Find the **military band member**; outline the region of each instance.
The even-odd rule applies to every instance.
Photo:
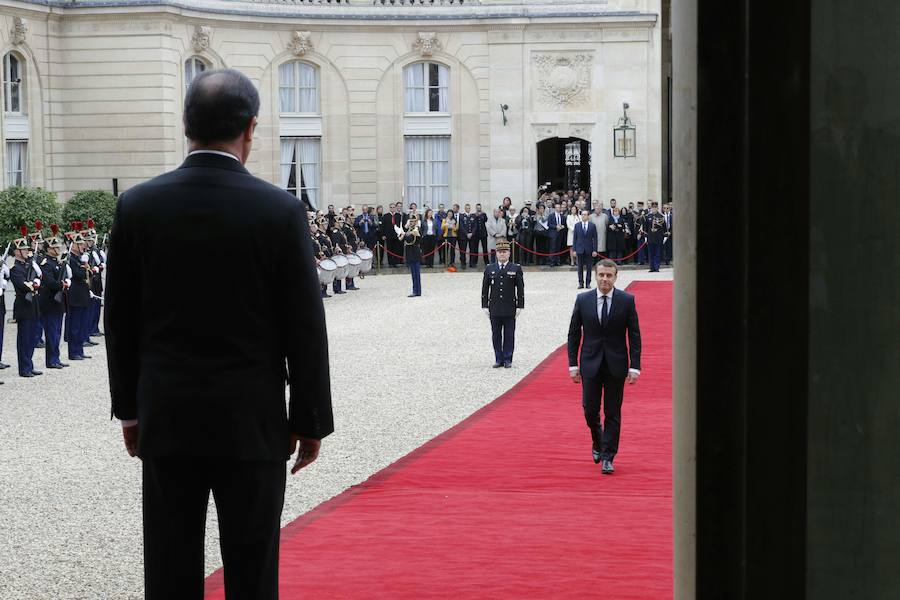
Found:
[[[338,220],[344,237],[347,241],[347,254],[353,254],[360,246],[358,238],[352,225],[354,221],[354,209],[348,206],[348,213],[347,217]],[[346,289],[351,290],[360,290],[356,287],[354,278],[348,277],[346,280]]]
[[[340,252],[338,248],[332,241],[331,233],[329,230],[328,220],[326,216],[322,216],[317,219],[318,228],[316,234],[317,241],[322,248],[326,258],[330,258],[335,254]],[[334,294],[343,294],[347,292],[342,290],[342,283],[340,279],[336,277],[332,283],[332,289]]]
[[[644,226],[647,239],[650,265],[649,272],[658,272],[660,267],[662,247],[668,236],[668,230],[666,226],[666,221],[663,215],[658,212],[658,202],[655,201],[651,203],[650,213],[646,217]]]
[[[106,267],[106,258],[105,253],[97,244],[98,238],[93,219],[88,219],[88,230],[85,238],[88,246],[89,260],[92,270],[90,289],[91,306],[89,315],[90,319],[86,334],[85,345],[89,346],[98,345],[89,339],[93,336],[102,336],[99,327],[102,308],[103,288],[103,273]]]
[[[31,244],[32,254],[31,259],[37,266],[45,258],[43,232],[43,222],[40,220],[35,220],[35,231],[27,236]],[[37,325],[34,329],[35,335],[34,348],[44,348],[43,333],[42,315],[39,315]],[[38,272],[39,278],[42,274]]]
[[[66,339],[68,343],[68,359],[78,361],[92,358],[84,354],[83,343],[85,336],[85,330],[89,324],[88,318],[90,305],[90,276],[92,272],[89,262],[89,258],[86,254],[81,222],[76,222],[72,224],[73,231],[69,232],[71,243],[68,262],[72,275],[68,296],[69,309],[66,316]]]
[[[349,248],[346,237],[343,232],[344,217],[339,214],[335,219],[328,233],[329,241],[330,239],[335,254],[347,255],[353,252]],[[337,286],[334,292],[338,294],[346,293],[346,290],[355,289],[350,287],[350,277],[344,279],[345,291],[340,290],[341,284],[340,280],[336,277],[335,282]]]
[[[39,308],[46,341],[45,346],[45,366],[49,369],[60,369],[69,365],[60,361],[60,343],[63,319],[65,311],[65,292],[71,282],[67,277],[66,266],[60,260],[62,242],[59,237],[59,228],[55,225],[50,225],[53,236],[45,239],[46,247],[46,256],[41,260],[42,278],[41,292],[39,296]]]
[[[21,226],[22,237],[13,241],[15,262],[10,270],[10,279],[16,292],[13,314],[17,324],[17,348],[19,376],[24,377],[32,377],[43,373],[34,369],[33,356],[35,345],[35,330],[38,326],[40,313],[38,299],[41,283],[32,259],[31,244],[26,226]]]
[[[510,262],[510,243],[505,241],[498,241],[496,247],[497,262],[487,265],[484,272],[481,303],[490,319],[495,360],[492,368],[511,368],[515,343],[515,329],[516,319],[524,308],[524,278],[522,268],[517,264]]]
[[[411,214],[406,225],[406,230],[402,238],[404,246],[404,258],[405,262],[409,268],[412,280],[412,293],[407,297],[418,297],[422,295],[421,286],[421,263],[422,259],[421,242],[421,237],[419,229],[419,222],[418,218],[415,214]]]

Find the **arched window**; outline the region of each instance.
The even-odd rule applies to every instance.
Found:
[[[405,94],[405,112],[449,112],[449,68],[441,64],[428,62],[421,62],[406,66],[404,70]]]
[[[195,77],[200,73],[206,70],[208,67],[207,63],[201,58],[196,56],[192,56],[185,61],[184,74],[185,90],[187,90]]]
[[[299,61],[291,61],[279,66],[279,84],[280,110],[281,114],[290,113],[319,113],[318,69],[314,65]]]
[[[17,56],[10,52],[5,55],[3,63],[3,78],[4,110],[7,113],[23,113],[22,108],[24,104],[24,87],[22,79],[23,64]]]

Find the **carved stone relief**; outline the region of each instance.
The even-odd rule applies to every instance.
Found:
[[[311,40],[311,31],[294,31],[292,37],[292,38],[287,47],[295,56],[302,56],[313,50],[314,46]]]
[[[202,52],[208,48],[210,43],[211,27],[204,25],[195,25],[191,40],[192,46],[197,53]]]
[[[417,38],[413,44],[413,49],[418,50],[423,57],[431,57],[435,51],[439,51],[442,49],[442,45],[435,32],[419,32]]]
[[[13,25],[10,32],[11,36],[11,42],[16,46],[25,42],[28,31],[28,25],[26,20],[20,17],[14,17],[13,21]]]
[[[589,102],[591,79],[592,53],[543,53],[533,55],[539,104],[544,107],[555,109],[579,107]]]

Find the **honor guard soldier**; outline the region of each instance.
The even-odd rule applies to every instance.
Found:
[[[666,221],[663,215],[658,212],[658,202],[651,202],[651,209],[645,219],[644,228],[646,234],[648,246],[650,267],[648,272],[658,272],[660,267],[662,247],[668,236],[668,230],[666,226]]]
[[[342,227],[342,232],[347,240],[347,245],[349,248],[349,254],[355,253],[361,246],[357,235],[353,227],[354,217],[354,211],[351,206],[348,210],[348,217],[345,217],[341,223]],[[351,290],[360,290],[355,285],[355,279],[348,276],[346,289]]]
[[[317,236],[318,231],[318,227],[315,221],[315,215],[311,211],[308,215],[309,232],[313,256],[315,257],[315,261],[317,266],[322,259],[328,258],[325,253],[325,249],[320,243]],[[328,298],[332,296],[327,293],[327,285],[320,282],[321,294],[321,298]]]
[[[40,220],[35,220],[35,233],[29,233],[27,237],[30,241],[32,252],[31,260],[38,266],[38,276],[41,277],[40,264],[46,257],[43,246],[45,241],[43,237],[43,222]],[[43,315],[38,316],[38,321],[34,331],[35,336],[34,345],[36,349],[45,347],[43,339]]]
[[[515,342],[515,325],[517,317],[524,308],[524,276],[520,266],[509,261],[510,255],[510,243],[505,241],[498,241],[496,247],[497,262],[487,265],[484,272],[482,291],[482,307],[489,316],[492,332],[492,339],[495,357],[493,368],[511,368]]]
[[[39,296],[41,281],[31,254],[30,241],[26,225],[21,227],[22,237],[13,241],[15,262],[10,271],[10,279],[15,290],[15,298],[13,315],[17,323],[17,348],[19,376],[24,377],[32,377],[43,372],[34,370],[33,357],[35,346],[35,330],[39,325]]]
[[[72,274],[68,297],[69,308],[66,318],[66,337],[68,344],[68,360],[83,360],[91,357],[85,355],[83,349],[83,343],[85,336],[85,330],[89,324],[90,292],[90,276],[92,272],[81,231],[83,224],[77,221],[72,224],[73,231],[69,232],[69,237],[71,241],[68,264]]]
[[[106,267],[106,259],[105,252],[97,246],[98,239],[94,220],[89,218],[87,223],[88,228],[85,234],[85,239],[88,248],[89,262],[92,270],[90,288],[91,303],[89,313],[89,323],[85,333],[84,346],[94,346],[99,344],[90,340],[91,336],[102,336],[99,325],[102,308],[103,290],[103,273]]]
[[[342,214],[336,218],[333,230],[336,234],[332,236],[332,241],[341,247],[342,253],[346,256],[355,253],[356,247],[356,237],[352,231],[352,227],[348,227],[347,218]],[[359,290],[355,285],[353,277],[345,277],[345,290]]]
[[[51,224],[52,237],[45,239],[46,249],[46,255],[39,264],[43,274],[41,290],[39,297],[39,307],[46,341],[45,346],[45,366],[49,369],[61,369],[69,365],[60,361],[60,344],[63,320],[65,312],[65,294],[71,282],[67,276],[66,265],[61,261],[62,241],[59,236],[59,229],[57,225]]]
[[[9,365],[2,362],[3,339],[6,316],[5,290],[11,285],[9,281],[10,277],[10,273],[9,268],[6,263],[6,258],[12,243],[8,244],[0,258],[0,371],[9,368]]]

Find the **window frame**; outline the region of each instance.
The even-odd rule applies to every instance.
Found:
[[[446,64],[435,61],[418,61],[404,65],[402,78],[403,84],[403,91],[404,113],[420,115],[424,114],[437,115],[447,115],[451,114],[450,82],[451,68]],[[425,110],[408,110],[406,99],[410,89],[421,90]],[[412,87],[407,84],[407,70],[421,65],[423,72],[423,87]],[[440,111],[440,95],[442,87],[440,83],[440,74],[442,68],[447,72],[447,84],[444,88],[445,92],[446,110]],[[431,99],[432,91],[436,91],[438,107],[435,111],[431,109]],[[431,82],[431,67],[436,67],[436,82]]]
[[[201,73],[206,70],[211,68],[212,66],[209,62],[201,56],[197,55],[190,55],[184,62],[183,79],[184,77],[184,90],[186,94],[192,81]],[[192,74],[190,80],[188,80],[188,65],[191,65]],[[204,67],[198,71],[195,70],[197,62]]]
[[[25,89],[24,66],[25,62],[23,58],[13,51],[9,51],[4,55],[3,62],[3,73],[2,73],[4,113],[14,115],[22,115],[26,113],[23,109],[25,103]],[[8,110],[12,102],[12,90],[13,86],[17,86],[17,92],[18,110]],[[18,82],[12,82],[11,71],[12,63],[11,63],[12,58],[16,61]]]
[[[279,115],[314,115],[319,116],[322,114],[321,107],[321,70],[317,64],[303,60],[291,60],[280,64],[278,67],[278,92],[277,96],[279,105]],[[300,111],[301,105],[302,90],[314,89],[315,106],[313,111]],[[309,67],[314,75],[315,83],[315,87],[303,86],[301,83],[301,70],[303,66]],[[291,89],[293,104],[297,109],[293,111],[285,111],[282,102],[281,93],[283,89]],[[292,65],[293,69],[293,76],[294,80],[290,87],[283,85],[281,77],[281,69],[288,64]]]
[[[28,185],[28,152],[29,140],[17,139],[9,139],[4,141],[6,145],[5,150],[6,151],[4,165],[4,177],[7,188],[17,186],[23,187]],[[23,147],[21,155],[22,159],[21,164],[21,170],[11,171],[9,169],[10,154],[9,147],[10,144],[21,144]],[[13,174],[21,174],[21,183],[13,183]]]
[[[302,201],[305,192],[310,205],[317,210],[320,204],[322,187],[322,155],[323,144],[322,136],[280,136],[279,141],[279,148],[284,141],[289,140],[293,143],[292,161],[288,163],[279,162],[280,168],[290,163],[291,171],[284,189]],[[318,163],[304,163],[300,161],[298,149],[300,140],[314,140],[318,142]],[[304,181],[302,174],[302,168],[303,164],[316,164],[317,184],[315,187],[300,184]],[[309,201],[309,190],[315,190],[315,202]],[[289,186],[293,177],[294,187]]]
[[[440,202],[448,203],[451,199],[452,183],[452,135],[404,135],[404,156],[403,160],[404,168],[404,203],[407,207],[411,201],[417,201],[422,206],[427,205],[435,209]],[[407,157],[406,145],[411,138],[426,140],[424,156],[423,161],[410,161]],[[435,161],[430,158],[431,153],[428,144],[428,140],[446,140],[447,148],[447,161]],[[408,165],[413,162],[423,165],[425,181],[422,185],[411,185],[408,179]],[[436,184],[432,178],[434,173],[433,165],[446,162],[447,183]],[[419,200],[410,200],[412,188],[424,190],[424,192]],[[446,189],[446,197],[436,201],[433,193],[435,189]]]

